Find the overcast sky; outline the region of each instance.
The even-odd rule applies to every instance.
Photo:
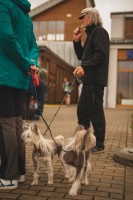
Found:
[[[48,1],[50,0],[29,0],[29,1],[31,4],[31,8],[32,10],[35,6],[36,8],[36,5],[39,5]]]
[[[110,13],[113,12],[117,12],[122,11],[120,12],[127,11],[133,11],[133,0],[94,0],[95,2],[96,7],[99,11],[102,18],[103,24],[103,25],[109,33],[110,35],[111,29],[111,24]],[[33,9],[37,5],[41,4],[47,1],[50,1],[48,0],[29,0],[31,4],[31,8]]]

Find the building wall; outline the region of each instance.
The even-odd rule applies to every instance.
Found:
[[[45,45],[46,46],[50,49],[56,54],[58,54],[58,56],[59,56],[66,62],[75,67],[77,66],[79,62],[76,55],[74,50],[73,43],[72,41],[66,41],[68,42],[64,41],[60,42],[54,41],[37,41],[38,45],[39,46],[41,47]]]
[[[61,103],[64,97],[64,94],[62,89],[62,85],[64,77],[67,77],[70,82],[72,83],[74,79],[73,73],[74,69],[71,65],[67,63],[54,53],[46,47],[42,46],[44,47],[40,47],[41,52],[40,55],[40,59],[43,67],[48,71],[47,80],[47,81],[49,85],[49,90],[47,96],[47,103],[52,104]],[[78,95],[78,93],[77,89],[78,85],[76,81],[73,86],[73,89],[71,95],[71,102],[73,103],[77,103]]]
[[[111,38],[114,39],[124,39],[124,16],[123,15],[119,15],[117,16],[112,16],[111,23],[111,28],[112,26],[111,31]]]
[[[118,60],[118,50],[123,49],[132,49],[133,51],[133,44],[117,44],[113,45],[113,43],[110,47],[110,56],[109,67],[109,71],[108,84],[107,91],[105,99],[107,99],[107,104],[106,102],[105,107],[112,108],[116,108],[116,104],[117,90],[117,76]]]
[[[111,40],[129,40],[129,39],[133,40],[133,12],[125,12],[121,13],[112,13],[111,16]]]
[[[111,39],[109,63],[109,73],[108,82],[107,93],[105,99],[107,100],[106,107],[112,108],[121,107],[132,107],[133,109],[133,105],[131,105],[131,102],[133,102],[133,95],[132,97],[133,92],[133,88],[132,84],[133,80],[133,57],[130,58],[128,55],[129,50],[132,50],[131,52],[133,52],[133,22],[133,13],[132,11],[130,12],[119,12],[111,13]]]
[[[72,35],[73,29],[81,24],[78,18],[79,15],[82,9],[86,7],[86,0],[66,0],[68,1],[64,1],[49,9],[32,18],[33,21],[43,21],[52,20],[64,20],[65,22],[65,32],[64,30],[65,39],[63,40],[68,41],[72,41]],[[67,14],[71,14],[71,17],[67,17]]]
[[[115,108],[116,106],[116,94],[117,78],[117,48],[116,46],[112,47],[114,46],[110,47],[110,54],[109,59],[110,57],[109,64],[109,71],[108,80],[107,95],[107,103],[106,107],[111,108]]]

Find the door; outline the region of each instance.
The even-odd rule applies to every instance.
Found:
[[[125,106],[125,105],[129,106],[133,106],[133,61],[131,60],[127,61],[119,61],[118,64],[118,70],[117,87],[117,105]]]

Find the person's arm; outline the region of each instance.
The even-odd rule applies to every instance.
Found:
[[[0,4],[0,47],[3,52],[4,52],[7,57],[15,63],[17,64],[17,66],[22,68],[22,70],[27,71],[31,70],[30,69],[30,66],[35,64],[34,62],[29,59],[30,58],[25,57],[23,50],[20,45],[17,41],[17,39],[13,31],[10,15],[9,10],[2,4]]]
[[[83,48],[81,44],[82,33],[79,27],[78,26],[75,30],[74,28],[73,35],[73,43],[75,52],[77,56],[78,60],[81,60],[83,51]]]
[[[73,42],[74,48],[76,55],[79,61],[80,60],[81,60],[83,52],[83,48],[81,44],[81,40],[76,42],[74,40]]]
[[[33,27],[32,29],[32,32],[30,44],[30,52],[29,56],[31,60],[34,60],[36,66],[39,68],[38,62],[38,58],[40,51],[36,42],[36,39],[33,31]]]

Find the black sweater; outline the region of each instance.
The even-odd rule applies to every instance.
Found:
[[[87,37],[84,46],[81,45],[81,41],[75,42],[74,40],[74,46],[75,52],[79,60],[81,60],[81,65],[83,68],[85,72],[85,74],[82,78],[83,83],[89,83],[100,84],[105,86],[107,85],[108,75],[109,54],[109,37],[107,32],[103,27],[99,26],[92,25],[86,28]]]

